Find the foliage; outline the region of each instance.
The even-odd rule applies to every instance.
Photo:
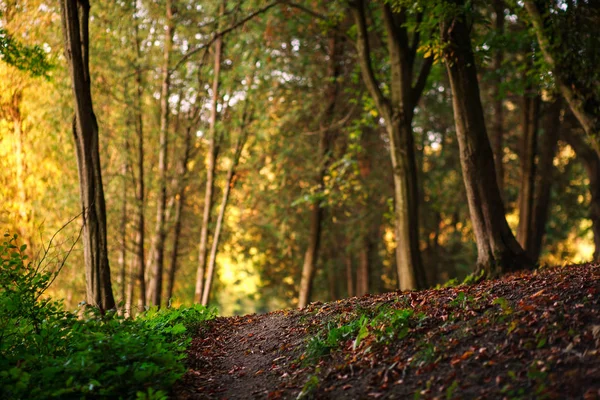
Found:
[[[64,311],[61,302],[42,297],[55,274],[31,263],[24,254],[25,246],[17,246],[17,237],[6,234],[0,252],[0,397],[13,399],[78,398],[133,398],[160,399],[165,398],[172,385],[185,371],[182,361],[184,352],[191,340],[191,334],[198,325],[215,317],[215,311],[201,306],[174,309],[150,310],[135,319],[126,319],[111,311],[104,313],[84,305],[75,313]]]
[[[33,76],[39,76],[48,77],[48,73],[53,66],[48,59],[47,55],[40,46],[28,46],[24,45],[18,41],[8,32],[4,29],[0,28],[0,59],[20,70],[28,72]]]
[[[355,351],[365,339],[369,338],[378,343],[388,343],[405,338],[409,334],[411,323],[422,320],[425,315],[420,315],[414,318],[414,311],[410,309],[399,309],[386,305],[380,305],[373,311],[358,309],[356,315],[342,315],[338,322],[329,322],[326,329],[319,332],[308,340],[307,348],[304,357],[307,362],[313,362],[339,348],[346,342],[352,341],[352,347]]]

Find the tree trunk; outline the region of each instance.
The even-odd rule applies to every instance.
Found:
[[[539,112],[541,99],[539,95],[532,95],[528,93],[524,96],[523,119],[523,134],[521,144],[521,176],[519,196],[519,221],[516,238],[526,252],[532,257],[532,240],[534,199],[536,176],[536,165],[535,161],[537,149],[537,140],[539,121]]]
[[[334,35],[329,40],[329,61],[328,66],[327,79],[330,83],[327,88],[326,98],[328,102],[322,116],[320,117],[321,125],[318,150],[319,168],[317,172],[317,183],[321,193],[324,188],[324,179],[330,163],[329,156],[333,135],[329,127],[333,117],[338,91],[338,84],[337,79],[339,75],[339,43]],[[318,259],[324,211],[323,207],[317,203],[312,203],[310,213],[309,242],[305,254],[301,277],[299,293],[299,301],[298,306],[301,308],[306,306],[310,300],[315,272]],[[317,202],[322,201],[318,198]]]
[[[357,269],[356,274],[356,296],[362,296],[369,293],[369,249],[370,245],[369,241],[366,237],[363,241],[363,244],[359,250],[359,257]]]
[[[504,121],[504,115],[503,100],[501,92],[501,87],[503,80],[502,66],[504,57],[504,50],[500,47],[494,52],[492,66],[494,72],[495,82],[493,82],[493,102],[494,116],[492,126],[492,136],[494,159],[499,189],[501,197],[504,191],[503,143]],[[504,0],[494,0],[495,22],[495,29],[496,35],[500,36],[504,35],[504,11],[505,7]]]
[[[154,245],[154,255],[153,268],[150,288],[149,293],[149,299],[152,305],[160,307],[162,298],[162,291],[166,229],[165,214],[167,195],[167,172],[168,164],[167,160],[168,148],[169,115],[170,113],[169,105],[170,87],[170,62],[172,51],[175,27],[173,19],[173,9],[171,0],[166,0],[166,22],[161,92],[160,140],[159,161],[158,169],[159,171],[159,190],[157,202],[157,215]]]
[[[453,108],[462,169],[473,229],[477,244],[478,254],[476,276],[494,277],[506,272],[533,267],[532,263],[513,235],[506,221],[504,207],[497,183],[492,150],[487,136],[480,96],[475,60],[473,55],[466,16],[462,14],[441,23],[442,39],[447,45],[444,55],[453,96]],[[463,0],[449,2],[460,8],[464,6]]]
[[[86,302],[103,310],[115,309],[115,303],[112,289],[107,245],[106,214],[99,150],[99,142],[98,125],[93,109],[91,93],[89,67],[89,2],[85,0],[61,0],[61,15],[66,57],[72,83],[75,106],[75,115],[73,123],[73,131],[77,156],[81,201],[83,217],[83,241],[86,277]]]
[[[535,189],[535,202],[533,212],[532,229],[531,233],[530,248],[527,250],[532,260],[536,263],[540,257],[550,203],[551,186],[552,184],[554,168],[553,162],[556,152],[559,133],[561,128],[560,117],[562,104],[559,98],[551,103],[545,113],[543,120],[543,135],[540,141],[540,152],[538,164],[538,178]]]
[[[229,198],[230,192],[234,184],[234,179],[238,163],[246,141],[245,122],[243,122],[242,130],[236,144],[234,158],[230,166],[225,184],[226,184],[216,223],[210,255],[209,261],[207,268],[206,280],[202,297],[202,305],[208,305],[214,274],[217,254],[224,217]],[[246,99],[246,104],[250,100]]]
[[[413,86],[413,75],[418,44],[418,35],[414,35],[412,45],[408,45],[408,34],[403,23],[405,10],[394,13],[389,5],[383,5],[383,12],[391,67],[390,98],[385,97],[376,78],[371,63],[371,55],[367,29],[365,4],[364,0],[357,0],[351,9],[357,28],[357,46],[358,58],[364,82],[372,97],[379,113],[383,117],[388,135],[394,178],[395,221],[396,227],[396,257],[400,289],[405,290],[425,287],[426,283],[419,245],[418,194],[414,141],[412,133],[412,121],[415,108],[423,91],[433,61],[430,57],[423,60],[419,74]]]
[[[582,161],[587,173],[589,180],[589,189],[591,197],[590,202],[590,211],[589,216],[592,222],[592,228],[594,235],[594,242],[595,248],[593,257],[595,261],[600,261],[600,157],[596,151],[587,143],[583,136],[578,133],[576,129],[571,128],[569,131],[564,133],[563,137],[566,141],[574,150],[578,158]]]
[[[218,142],[216,136],[217,104],[219,96],[219,90],[223,39],[220,35],[215,41],[215,53],[211,105],[211,111],[208,136],[209,143],[209,147],[207,155],[207,173],[204,204],[202,225],[200,235],[198,264],[194,300],[196,303],[200,303],[203,298],[208,238],[208,234],[213,204],[214,178],[216,161],[218,154]],[[221,18],[225,12],[226,1],[223,0],[220,11]]]
[[[299,293],[299,298],[298,307],[302,308],[306,306],[310,300],[312,289],[312,283],[314,279],[316,259],[317,259],[321,236],[321,221],[325,210],[317,204],[311,204],[310,221],[309,242],[307,250],[305,254],[301,278]]]
[[[166,296],[167,300],[172,299],[175,276],[177,269],[178,255],[182,226],[182,216],[185,203],[186,183],[188,172],[188,164],[190,156],[192,143],[192,128],[190,125],[186,130],[184,154],[178,166],[177,172],[178,176],[176,188],[178,188],[175,200],[174,233],[173,249],[171,254],[170,267],[168,273]]]
[[[136,175],[136,181],[135,196],[136,202],[135,219],[136,223],[135,230],[135,258],[130,267],[129,277],[130,277],[127,289],[127,302],[125,310],[127,316],[133,317],[134,290],[137,283],[140,294],[138,301],[139,311],[144,310],[146,297],[145,274],[145,249],[144,245],[145,237],[145,193],[144,162],[144,137],[142,107],[143,87],[143,77],[141,65],[141,40],[139,36],[139,24],[136,17],[137,11],[136,2],[133,3],[132,15],[135,20],[134,29],[134,43],[136,57],[135,74],[136,87],[133,110],[135,131],[136,135],[137,161],[135,165]]]
[[[127,219],[128,215],[127,200],[127,191],[128,186],[127,177],[128,168],[129,148],[128,142],[125,143],[125,160],[122,166],[122,177],[123,181],[121,214],[119,234],[120,238],[120,249],[118,261],[119,267],[119,310],[120,314],[124,314],[123,309],[122,308],[126,300],[127,253]]]
[[[352,297],[355,295],[354,286],[353,272],[352,263],[352,258],[349,254],[345,256],[346,277],[347,283],[346,281],[347,291],[348,297]]]

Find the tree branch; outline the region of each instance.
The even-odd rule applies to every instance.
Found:
[[[243,25],[255,17],[267,11],[276,5],[281,3],[281,0],[276,0],[263,7],[251,13],[242,19],[227,28],[220,31],[213,35],[213,37],[207,42],[185,53],[179,61],[175,65],[171,70],[171,73],[176,70],[180,67],[195,54],[210,47],[218,38],[223,36],[232,31]]]
[[[411,94],[412,102],[411,108],[416,107],[423,92],[425,86],[435,58],[431,56],[424,59],[416,82],[412,89],[412,96]]]
[[[383,94],[374,73],[371,62],[371,55],[366,24],[364,4],[364,0],[358,0],[353,5],[351,9],[358,29],[357,36],[357,48],[358,58],[363,78],[367,87],[377,106],[379,113],[383,114],[384,118],[388,119],[390,114],[389,103]]]

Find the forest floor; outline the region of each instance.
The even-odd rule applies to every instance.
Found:
[[[567,398],[600,399],[600,265],[579,265],[516,274],[474,285],[412,292],[395,292],[374,296],[369,295],[324,304],[314,303],[303,309],[278,311],[267,314],[215,319],[198,333],[189,350],[187,373],[174,389],[175,397],[181,399],[286,399],[305,398],[358,399],[453,398],[563,399]]]

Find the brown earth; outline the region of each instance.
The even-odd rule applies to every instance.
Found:
[[[181,399],[291,399],[299,398],[348,399],[460,398],[501,399],[600,399],[600,266],[587,264],[510,275],[499,280],[417,292],[398,292],[348,299],[325,304],[313,303],[305,309],[239,317],[217,318],[201,330],[191,345],[188,356],[188,372],[174,389],[174,397]]]

